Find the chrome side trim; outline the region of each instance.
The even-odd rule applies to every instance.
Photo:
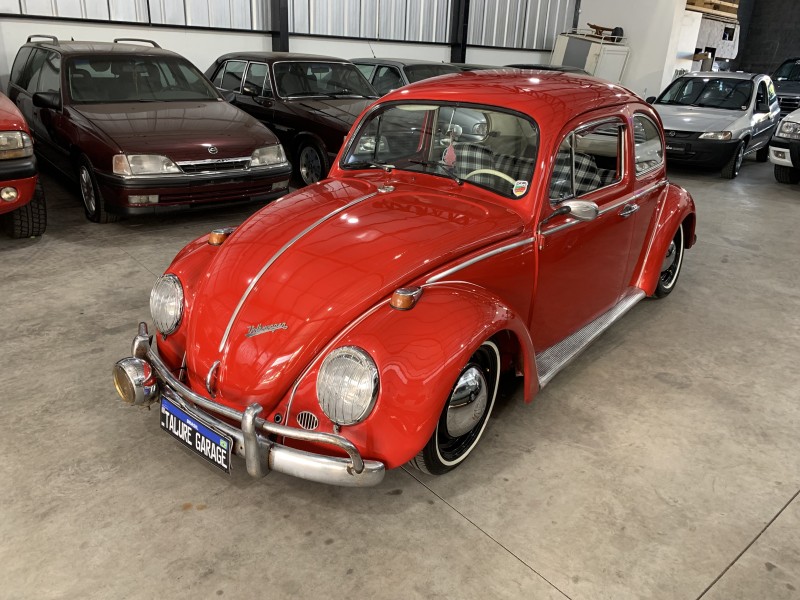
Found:
[[[538,372],[540,387],[547,385],[556,374],[576,358],[583,350],[609,327],[626,313],[645,297],[645,292],[637,288],[630,288],[628,292],[614,307],[562,341],[539,353],[535,357]]]
[[[175,164],[181,166],[205,165],[226,164],[240,162],[250,162],[252,156],[247,156],[245,157],[241,157],[222,159],[208,159],[192,161],[176,161]]]
[[[253,279],[241,298],[234,311],[227,326],[217,351],[222,352],[227,341],[234,323],[241,309],[249,295],[265,273],[290,247],[321,224],[334,217],[340,213],[359,203],[375,196],[378,192],[373,192],[356,199],[324,216],[312,224],[296,235],[290,240],[272,256]]]
[[[535,238],[526,238],[526,239],[503,246],[477,256],[438,274],[431,277],[426,281],[426,284],[435,283],[461,270],[488,258],[515,248],[535,243]]]

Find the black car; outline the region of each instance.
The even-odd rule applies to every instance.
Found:
[[[325,177],[349,130],[356,118],[378,95],[356,67],[349,61],[331,57],[279,52],[240,52],[223,55],[207,70],[206,75],[218,89],[228,92],[232,103],[265,124],[276,134],[291,158],[297,179],[304,184],[311,184]]]
[[[416,60],[373,58],[357,58],[351,60],[369,81],[378,93],[382,95],[400,87],[437,76],[460,72],[464,69],[454,64],[420,60]]]
[[[781,111],[781,117],[785,117],[791,112],[800,108],[800,57],[795,57],[784,60],[771,76],[774,83],[778,97]]]

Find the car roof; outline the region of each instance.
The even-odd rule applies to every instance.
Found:
[[[228,53],[219,57],[216,61],[218,63],[233,59],[237,59],[268,62],[293,61],[335,62],[352,62],[346,59],[329,56],[299,53],[290,52],[244,51]]]
[[[589,76],[559,71],[529,71],[508,68],[498,71],[467,71],[427,79],[392,92],[383,97],[382,101],[411,101],[416,100],[455,101],[500,106],[528,114],[539,105],[552,114],[557,114],[563,119],[570,119],[591,109],[634,102],[645,103],[641,98],[622,86]]]
[[[355,63],[368,64],[386,64],[399,67],[419,65],[440,65],[457,68],[460,68],[459,65],[449,63],[416,59],[404,59],[382,58],[355,58],[350,60]]]
[[[759,74],[740,72],[710,71],[698,71],[696,72],[690,72],[683,75],[682,77],[716,78],[726,79],[751,80],[763,75]]]
[[[132,43],[101,42],[89,41],[32,41],[25,44],[25,46],[41,48],[57,51],[65,56],[95,54],[129,54],[134,53],[146,55],[171,56],[181,56],[177,53],[158,47],[154,47]]]

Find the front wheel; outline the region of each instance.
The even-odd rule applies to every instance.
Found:
[[[485,428],[493,408],[498,390],[500,371],[500,354],[496,343],[487,340],[472,355],[458,377],[441,414],[433,435],[417,456],[409,464],[421,471],[434,475],[440,475],[452,470],[465,460],[477,445]]]
[[[47,215],[45,198],[41,180],[37,180],[33,197],[29,203],[16,209],[6,216],[7,222],[7,231],[12,238],[24,238],[41,236],[45,231],[47,223]]]
[[[296,166],[296,176],[303,185],[309,185],[317,182],[324,178],[327,174],[329,169],[325,153],[319,145],[312,141],[308,141],[302,143],[297,153]]]
[[[87,157],[82,157],[78,164],[78,176],[81,195],[84,205],[86,218],[90,221],[103,224],[118,221],[118,216],[107,211],[105,202],[100,191],[94,174],[92,166]]]
[[[800,180],[800,169],[795,168],[782,165],[774,165],[774,177],[778,182],[788,184],[797,184]]]
[[[737,146],[733,154],[727,163],[722,167],[721,176],[726,179],[733,179],[738,176],[744,158],[745,142],[741,141]]]
[[[674,287],[680,273],[685,246],[683,224],[681,224],[669,246],[665,256],[662,262],[661,270],[657,287],[654,293],[654,297],[658,298],[662,298],[670,294]]]

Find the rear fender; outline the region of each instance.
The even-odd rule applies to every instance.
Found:
[[[646,251],[641,262],[643,266],[638,272],[638,276],[631,284],[642,289],[649,297],[655,292],[658,282],[664,256],[681,223],[684,223],[684,239],[686,248],[693,247],[695,239],[695,204],[690,194],[682,188],[670,183],[665,192],[665,197],[658,211],[656,225],[651,237],[651,242]]]
[[[400,466],[415,456],[432,436],[444,404],[462,369],[474,351],[486,340],[494,337],[501,349],[516,353],[517,367],[525,376],[525,398],[530,401],[538,386],[532,342],[524,321],[499,299],[484,289],[465,283],[443,283],[426,286],[416,306],[406,311],[395,310],[384,302],[340,337],[330,348],[351,345],[361,347],[373,357],[380,373],[380,389],[377,401],[369,417],[357,425],[342,427],[341,434],[354,442],[367,457],[385,462],[388,468]],[[291,411],[312,410],[319,413],[315,389],[319,362],[306,375],[298,387]]]

